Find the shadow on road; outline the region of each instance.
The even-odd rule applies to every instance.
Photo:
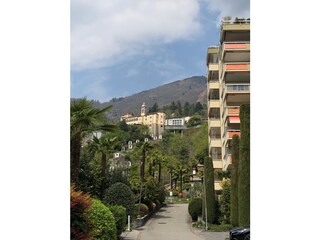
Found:
[[[153,219],[157,219],[168,218],[173,218],[169,216],[159,215],[155,215],[151,218]]]

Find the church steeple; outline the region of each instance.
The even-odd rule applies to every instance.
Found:
[[[145,116],[146,114],[146,107],[147,107],[144,101],[141,107],[141,116]]]

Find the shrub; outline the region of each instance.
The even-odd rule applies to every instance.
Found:
[[[161,204],[160,201],[156,200],[156,208],[159,209]]]
[[[202,199],[200,198],[195,198],[193,199],[192,199],[188,206],[188,211],[193,221],[196,221],[199,215],[200,216],[202,213]]]
[[[140,216],[144,216],[144,215],[148,214],[149,210],[148,206],[145,204],[141,203],[139,208],[139,204],[136,204],[136,209],[138,215],[140,212]]]
[[[118,183],[113,184],[109,189],[107,189],[104,201],[107,205],[120,205],[126,208],[126,214],[129,215],[133,215],[134,211],[134,201],[135,203],[134,195],[130,188],[126,185],[118,182]]]
[[[86,194],[80,191],[76,191],[74,187],[75,186],[71,186],[70,193],[70,204],[71,226],[71,240],[89,240],[90,224],[89,220],[88,219],[84,214],[87,209],[89,209],[92,203],[92,200],[89,194]]]
[[[91,207],[87,210],[86,211],[86,215],[90,221],[92,227],[92,231],[90,233],[90,237],[91,237],[96,240],[114,240],[118,239],[116,234],[117,232],[115,220],[111,212],[108,207],[103,204],[100,200],[94,199],[93,199]]]
[[[123,206],[117,205],[112,205],[108,206],[112,213],[114,217],[116,223],[117,233],[118,238],[125,229],[126,223],[126,210]]]

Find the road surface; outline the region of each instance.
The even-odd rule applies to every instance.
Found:
[[[165,207],[161,208],[159,212],[154,215],[143,227],[137,229],[140,233],[140,240],[200,240],[204,239],[194,234],[191,230],[191,219],[188,213],[188,204],[172,204]]]

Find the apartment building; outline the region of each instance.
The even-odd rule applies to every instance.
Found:
[[[166,117],[165,113],[161,112],[151,113],[152,114],[147,114],[147,107],[145,103],[143,103],[141,107],[141,112],[140,116],[134,116],[130,114],[123,115],[121,118],[121,122],[123,120],[129,125],[135,125],[133,124],[141,125],[145,125],[149,127],[149,132],[152,137],[157,138],[163,134],[164,130],[164,126],[166,118]]]
[[[207,63],[208,118],[209,154],[212,158],[215,171],[226,171],[232,162],[231,149],[231,140],[234,134],[241,135],[240,130],[240,126],[239,109],[242,103],[250,103],[250,19],[238,19],[234,20],[226,20],[221,23],[220,40],[220,45],[209,47],[207,53]],[[218,180],[215,184],[215,190],[222,190]]]

